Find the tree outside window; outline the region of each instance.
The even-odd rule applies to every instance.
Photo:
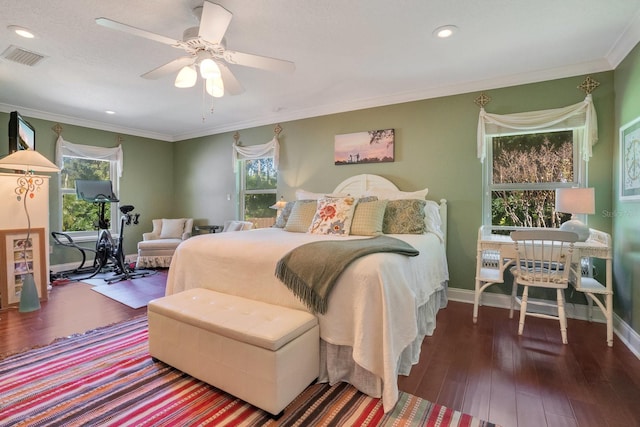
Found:
[[[253,222],[256,228],[269,227],[275,223],[276,211],[269,207],[276,203],[277,181],[277,171],[274,165],[274,161],[272,157],[256,159],[243,160],[241,182],[241,195],[242,205],[241,210],[244,220]]]
[[[519,227],[549,227],[556,228],[570,216],[555,211],[555,189],[561,187],[572,187],[580,184],[579,171],[581,167],[572,130],[551,132],[522,134],[503,136],[493,136],[491,147],[491,162],[487,162],[489,167],[485,205],[485,224],[490,218],[490,224],[496,228],[512,229]]]
[[[109,180],[113,181],[112,177],[115,176],[114,167],[110,161],[64,156],[63,161],[63,166],[60,177],[60,192],[62,211],[62,219],[61,230],[72,235],[94,234],[97,229],[98,214],[98,204],[76,199],[75,180]],[[105,217],[109,219],[112,226],[116,221],[113,215],[115,211],[108,202],[105,207]],[[117,183],[114,183],[114,192],[117,188]]]

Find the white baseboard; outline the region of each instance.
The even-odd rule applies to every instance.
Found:
[[[640,335],[617,315],[614,312],[613,319],[614,332],[636,357],[640,359]],[[482,292],[481,305],[506,309],[510,309],[511,298],[510,295],[500,294],[488,292]],[[448,287],[448,300],[473,304],[475,292],[471,290]],[[566,317],[582,320],[588,320],[588,306],[582,304],[566,303]],[[606,323],[606,319],[598,307],[594,305],[592,322]],[[472,311],[469,312],[469,319],[471,322]],[[530,299],[530,301],[535,301],[535,299]]]

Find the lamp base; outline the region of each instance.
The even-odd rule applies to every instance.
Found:
[[[21,290],[19,307],[18,312],[29,312],[37,310],[41,308],[36,286],[34,278],[32,274],[28,273],[23,276],[22,290]]]
[[[590,232],[589,227],[580,221],[576,219],[572,219],[565,222],[560,226],[560,230],[564,231],[573,232],[578,235],[578,241],[584,242],[589,238]]]

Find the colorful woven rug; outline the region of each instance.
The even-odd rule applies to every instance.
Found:
[[[309,387],[287,407],[283,416],[276,422],[264,412],[160,362],[154,362],[148,354],[147,341],[147,316],[61,340],[47,346],[9,357],[0,362],[0,425],[5,426],[187,426],[206,425],[229,426],[318,426],[322,425],[343,426],[493,426],[495,425],[402,392],[400,400],[392,412],[384,415],[380,400],[364,395],[345,382],[334,386],[318,384]]]

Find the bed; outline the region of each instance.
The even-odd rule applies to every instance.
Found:
[[[321,340],[321,367],[320,382],[348,382],[370,396],[381,397],[385,412],[392,409],[398,398],[397,375],[408,375],[412,365],[418,362],[423,337],[434,333],[436,312],[447,304],[446,293],[449,276],[446,258],[446,201],[424,201],[426,232],[419,234],[387,234],[410,244],[419,251],[419,255],[410,257],[395,253],[376,253],[357,259],[340,275],[330,295],[325,314],[318,314]],[[278,261],[293,249],[306,243],[325,240],[364,239],[371,236],[354,235],[342,236],[294,232],[286,228],[271,228],[195,236],[181,244],[175,252],[168,275],[166,295],[170,295],[190,288],[200,287],[301,310],[312,311],[284,285],[274,274]],[[337,197],[348,195],[361,198],[425,199],[427,189],[420,192],[402,192],[387,179],[374,175],[358,175],[341,182],[330,195]],[[303,200],[315,195],[301,191],[296,198]]]

